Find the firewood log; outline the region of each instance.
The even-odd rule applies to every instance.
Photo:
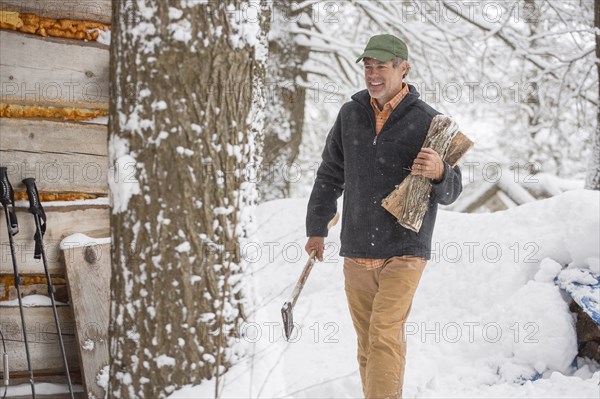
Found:
[[[418,233],[421,227],[424,216],[428,209],[429,203],[428,199],[432,188],[429,178],[423,176],[410,174],[382,201],[382,206],[397,218],[401,225]],[[442,115],[436,115],[430,125],[423,147],[429,147],[435,150],[445,162],[454,167],[466,152],[471,149],[474,143],[460,131],[457,124],[452,118]]]

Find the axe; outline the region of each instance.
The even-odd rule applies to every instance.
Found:
[[[293,321],[293,309],[299,296],[310,273],[315,262],[316,250],[312,250],[309,256],[309,258],[297,282],[291,297],[289,301],[286,301],[281,309],[286,340],[289,340],[294,328]],[[339,213],[336,213],[327,226],[328,230],[338,223],[339,217]]]

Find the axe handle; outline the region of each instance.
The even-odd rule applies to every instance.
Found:
[[[293,308],[299,296],[310,273],[315,262],[316,250],[312,250],[308,260],[297,282],[293,292],[290,301],[292,309]]]
[[[295,287],[290,300],[291,306],[293,308],[296,302],[313,267],[315,262],[316,250],[312,250],[309,256],[309,258],[297,283]],[[336,213],[327,226],[328,230],[332,228],[338,222],[339,218],[339,213]]]

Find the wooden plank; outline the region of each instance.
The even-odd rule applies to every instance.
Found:
[[[2,120],[0,126],[2,151],[13,150],[11,151],[45,152],[81,155],[107,156],[107,126],[84,123],[74,123],[38,120],[24,119],[13,119],[7,118]]]
[[[71,248],[65,250],[65,263],[70,297],[76,324],[76,337],[78,345],[82,375],[85,389],[89,397],[104,398],[105,390],[96,383],[96,378],[104,366],[109,365],[108,331],[109,323],[110,283],[111,262],[108,256],[99,257],[99,253],[110,253],[110,243],[101,245]],[[91,336],[86,326],[98,326],[96,334]]]
[[[1,118],[0,123],[0,165],[7,167],[7,174],[15,191],[26,191],[20,180],[34,176],[39,192],[76,192],[100,194],[105,195],[108,191],[108,160],[107,127],[100,125],[25,119]]]
[[[107,24],[111,24],[111,0],[78,0],[74,1],[56,0],[0,0],[0,10],[5,11],[15,11],[23,13],[31,13],[45,18],[68,19],[78,19],[102,22]]]
[[[56,332],[56,328],[51,307],[24,307],[25,320],[33,369],[60,372],[64,370],[60,348]],[[9,361],[9,372],[20,372],[28,370],[22,332],[22,326],[18,307],[8,307],[2,306],[0,310],[0,326],[5,337]],[[74,334],[75,326],[71,310],[68,306],[59,306],[57,309],[69,366],[74,370],[79,369],[76,342]],[[92,325],[88,330],[93,331]]]
[[[46,250],[50,274],[64,274],[64,266],[62,254],[59,247],[62,239],[74,233],[83,233],[92,237],[105,237],[109,235],[109,209],[107,204],[103,205],[96,200],[78,201],[76,206],[53,206],[51,202],[44,205],[47,216],[47,229],[44,239],[44,245]],[[33,237],[35,229],[32,215],[28,212],[24,202],[20,202],[17,211],[17,217],[19,222],[20,232],[14,237],[16,257],[20,274],[44,274],[43,261],[34,259],[34,244]],[[3,212],[0,218],[0,273],[13,273],[9,242]],[[101,257],[110,257],[110,252],[100,254]]]
[[[109,103],[109,51],[107,46],[92,42],[85,42],[54,38],[47,38],[10,31],[0,30],[0,97],[4,102],[26,101],[50,105],[54,103],[86,104]]]
[[[108,161],[106,157],[90,155],[62,154],[42,152],[2,151],[0,155],[0,162],[9,168],[12,175],[8,177],[14,184],[15,191],[25,189],[21,184],[22,178],[35,176],[38,190],[46,192],[78,192],[96,194],[107,194],[108,186],[106,174],[108,170]]]

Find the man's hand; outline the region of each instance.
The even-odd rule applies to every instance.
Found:
[[[411,174],[416,175],[420,175],[439,182],[444,178],[444,164],[441,158],[437,152],[430,148],[422,148],[415,159],[411,168]]]
[[[323,261],[324,245],[324,237],[309,237],[309,238],[305,246],[306,253],[307,252],[310,256],[310,254],[314,249],[316,252],[316,259],[319,261]]]

